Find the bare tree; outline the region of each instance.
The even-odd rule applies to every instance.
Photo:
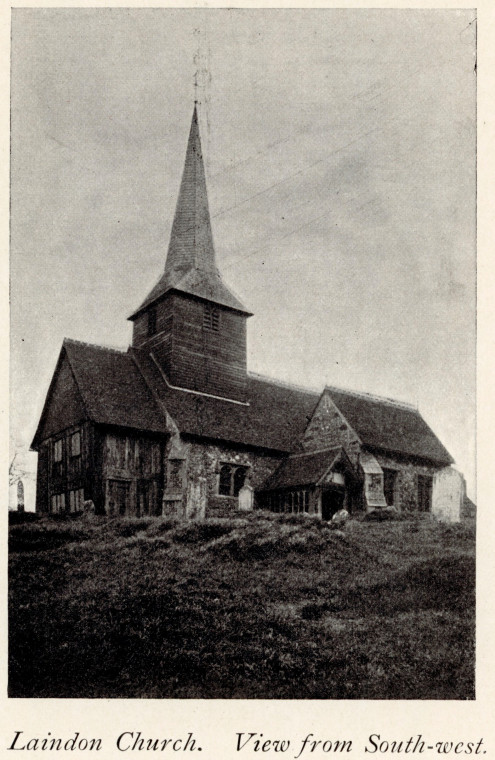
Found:
[[[27,470],[21,466],[18,462],[18,452],[15,452],[13,457],[10,463],[9,470],[9,486],[15,485],[19,480],[26,479],[33,479],[33,473]]]

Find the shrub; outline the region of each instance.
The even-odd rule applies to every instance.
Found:
[[[247,526],[218,539],[210,545],[209,550],[231,557],[236,560],[243,561],[249,559],[255,559],[259,560],[279,556],[286,556],[289,552],[310,553],[323,550],[327,543],[327,536],[331,536],[328,530],[327,535],[314,529],[312,523],[302,524],[298,520],[295,525],[288,520],[284,520],[279,523],[260,523],[254,526]]]
[[[305,620],[319,620],[324,614],[327,610],[327,606],[325,602],[321,603],[309,603],[303,606],[300,612],[301,617]]]
[[[32,512],[27,512],[9,511],[8,514],[9,526],[35,522],[39,520],[41,516],[40,513]]]
[[[136,533],[147,530],[153,522],[153,518],[142,517],[144,518],[124,518],[120,521],[114,523],[113,526],[115,534],[125,538],[134,536]]]
[[[186,523],[176,528],[173,534],[173,540],[179,543],[193,544],[206,543],[230,533],[239,525],[239,521],[215,519],[196,522]]]
[[[400,520],[404,519],[401,514],[393,507],[387,507],[383,508],[378,508],[371,511],[366,514],[364,518],[366,521],[377,522],[396,520]]]
[[[9,534],[9,552],[22,552],[43,551],[55,549],[67,543],[86,540],[90,537],[90,533],[84,530],[79,526],[65,523],[61,525],[56,523],[42,521],[44,522],[22,524],[12,527]]]
[[[125,544],[126,549],[138,548],[144,553],[152,553],[158,550],[167,548],[171,546],[171,542],[167,537],[159,536],[149,536],[142,533],[141,534],[129,537]]]
[[[171,516],[170,517],[166,517],[155,519],[147,529],[147,535],[151,536],[160,535],[167,532],[177,528],[180,523],[179,519],[175,517]]]

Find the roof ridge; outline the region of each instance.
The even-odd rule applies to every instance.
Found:
[[[63,345],[69,344],[73,344],[87,347],[104,351],[109,351],[120,354],[125,355],[129,349],[125,348],[119,348],[112,346],[104,346],[74,339],[70,338],[63,338]]]
[[[325,390],[334,391],[344,393],[358,397],[383,403],[387,403],[394,406],[411,410],[419,413],[418,407],[406,401],[394,399],[363,391],[358,391],[326,384]]]
[[[321,390],[314,388],[310,388],[286,381],[282,380],[258,373],[248,371],[247,376],[254,379],[258,379],[269,382],[275,385],[286,388],[300,391],[308,394],[315,395],[321,395]]]
[[[287,458],[288,459],[306,456],[311,456],[317,454],[325,453],[342,449],[343,447],[341,444],[336,446],[327,447],[320,449],[295,453],[291,453]]]

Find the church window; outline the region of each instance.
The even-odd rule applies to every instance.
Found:
[[[148,337],[153,336],[157,331],[157,315],[156,308],[153,308],[148,311],[148,316],[147,331]]]
[[[384,494],[387,506],[394,506],[394,496],[395,488],[396,472],[395,470],[387,469],[383,468],[384,485],[383,486]]]
[[[65,493],[58,494],[52,495],[51,502],[51,509],[52,513],[57,514],[65,511]]]
[[[63,439],[59,439],[54,442],[53,453],[53,461],[56,462],[60,462],[62,461],[63,451]]]
[[[204,304],[203,321],[203,326],[204,328],[215,332],[219,330],[219,310],[211,304]]]
[[[83,510],[84,494],[84,489],[80,489],[74,490],[69,491],[69,508],[71,513],[78,512]]]
[[[419,511],[427,512],[431,510],[431,504],[433,479],[430,476],[418,475],[417,486],[418,484],[418,507]]]
[[[81,438],[80,431],[75,431],[70,438],[70,449],[71,457],[81,456]]]
[[[226,464],[221,467],[220,471],[219,484],[219,495],[231,495],[231,465]]]
[[[57,476],[62,475],[63,471],[63,439],[61,438],[53,442],[53,447],[52,454],[53,452],[52,467],[52,475]]]
[[[245,466],[230,464],[223,464],[220,469],[218,491],[219,495],[238,497],[240,491],[244,484],[248,468]]]

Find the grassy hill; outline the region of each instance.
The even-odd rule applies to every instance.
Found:
[[[342,533],[315,518],[258,513],[239,519],[182,524],[166,519],[42,519],[10,526],[9,696],[14,697],[325,698],[474,699],[474,595],[475,573],[474,527],[414,519],[382,523],[350,521]]]

